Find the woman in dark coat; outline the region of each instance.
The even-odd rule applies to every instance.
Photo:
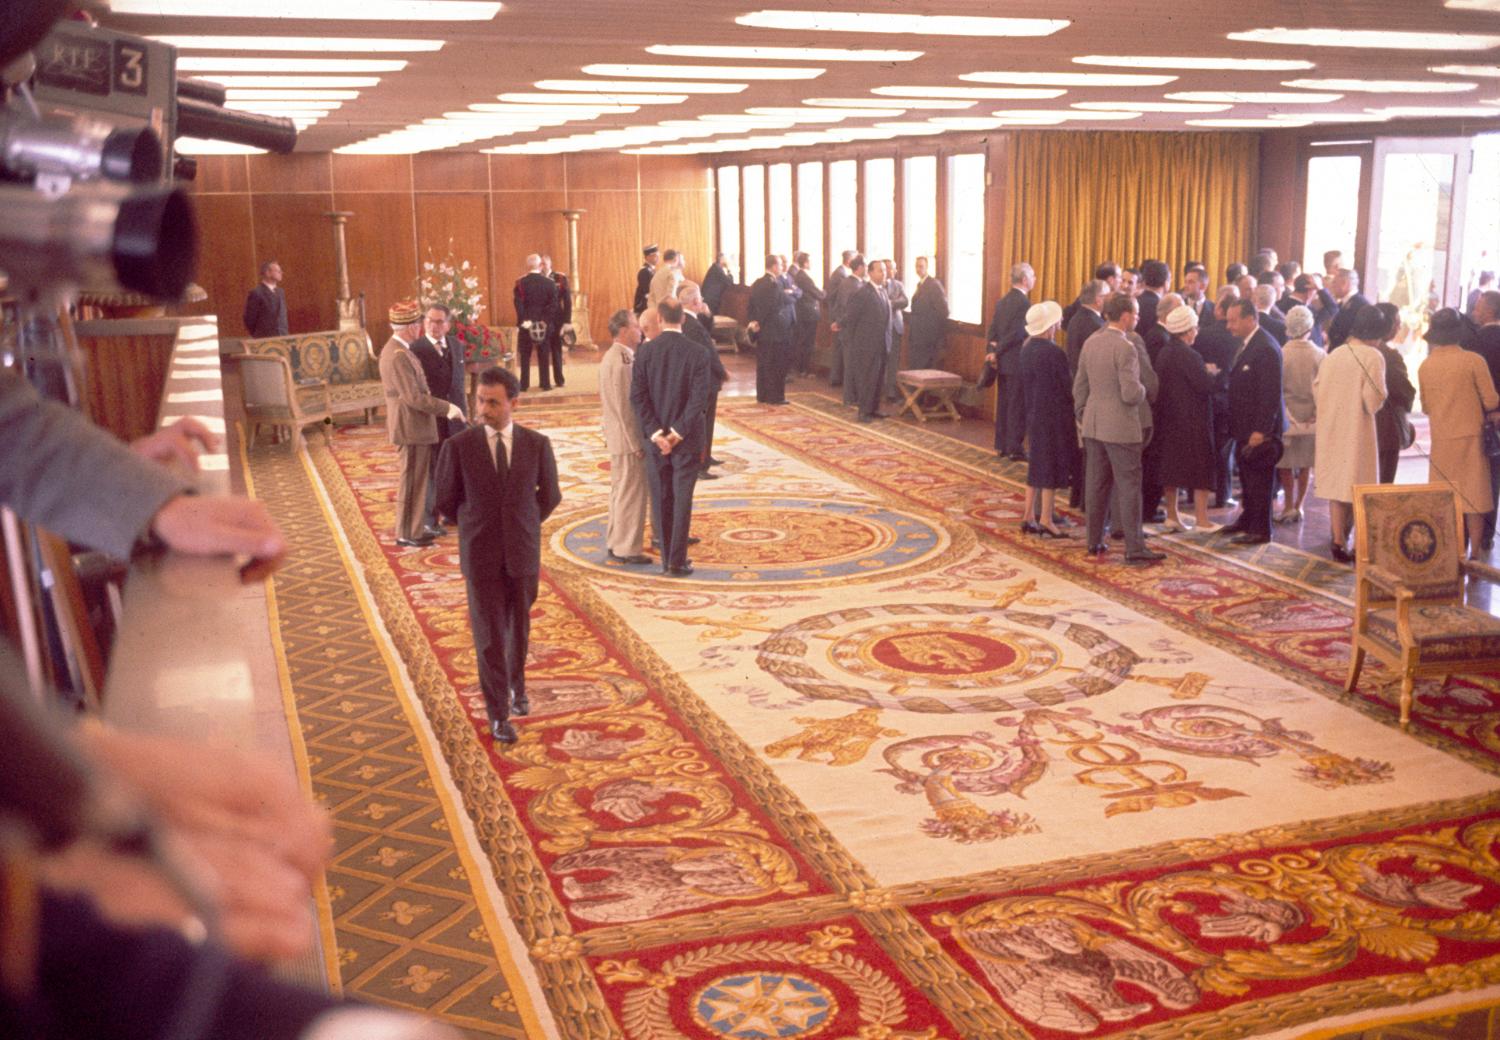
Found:
[[[926,257],[917,257],[915,263],[919,283],[912,296],[908,326],[908,367],[912,369],[929,369],[937,367],[943,354],[949,308],[944,286],[936,277],[928,275],[928,261]]]
[[[1160,386],[1154,408],[1154,439],[1163,446],[1159,462],[1168,518],[1162,530],[1170,533],[1186,530],[1178,513],[1179,488],[1192,488],[1197,531],[1210,532],[1219,529],[1208,516],[1209,494],[1215,482],[1215,455],[1211,399],[1218,366],[1207,365],[1192,345],[1197,336],[1197,316],[1191,307],[1175,307],[1161,325],[1171,336],[1158,355],[1155,366]]]
[[[1025,318],[1028,337],[1020,352],[1020,370],[1027,418],[1026,437],[1028,469],[1026,502],[1022,530],[1050,538],[1067,537],[1053,524],[1055,489],[1071,487],[1077,439],[1072,394],[1072,384],[1065,351],[1052,338],[1061,322],[1061,307],[1051,300],[1030,307]]]
[[[1377,346],[1384,358],[1387,389],[1386,401],[1375,416],[1378,448],[1378,479],[1381,484],[1394,484],[1402,446],[1409,446],[1412,432],[1408,415],[1415,402],[1416,390],[1411,382],[1402,355],[1388,343],[1401,329],[1399,310],[1394,304],[1383,302],[1375,305],[1386,317],[1388,332]]]

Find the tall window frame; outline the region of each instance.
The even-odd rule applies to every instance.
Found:
[[[917,285],[915,261],[918,256],[928,256],[930,274],[936,275],[938,239],[938,200],[939,168],[937,155],[930,154],[904,157],[902,163],[902,244],[901,269],[909,292]]]
[[[719,166],[716,171],[716,189],[719,234],[717,251],[724,254],[729,265],[731,280],[738,282],[742,268],[740,251],[741,247],[741,191],[740,170],[737,165]]]
[[[960,152],[946,156],[945,166],[947,190],[945,270],[951,320],[976,325],[983,324],[985,273],[985,204],[986,157],[983,152]]]
[[[742,237],[744,258],[741,281],[745,284],[751,284],[764,270],[764,260],[768,251],[766,241],[766,167],[762,164],[751,164],[741,167],[743,224]]]
[[[862,249],[859,238],[858,181],[858,162],[852,158],[829,162],[827,168],[828,175],[826,193],[829,233],[826,245],[831,257],[847,249]]]
[[[809,253],[811,271],[820,284],[828,269],[824,245],[824,165],[822,161],[803,161],[796,166],[797,196],[797,216],[795,250]]]
[[[864,219],[862,244],[867,260],[894,259],[896,251],[896,160],[889,156],[878,156],[865,159],[863,163],[864,183],[863,211]]]

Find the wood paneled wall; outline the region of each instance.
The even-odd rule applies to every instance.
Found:
[[[607,316],[631,303],[643,244],[654,243],[686,252],[689,278],[698,279],[712,259],[714,212],[711,166],[699,157],[630,156],[607,154],[529,157],[459,153],[407,156],[357,156],[324,153],[203,157],[192,185],[203,239],[198,280],[209,299],[191,309],[195,313],[217,313],[225,336],[243,336],[242,307],[263,259],[281,262],[293,333],[336,326],[336,278],[330,210],[351,211],[346,230],[351,291],[366,296],[367,327],[377,341],[389,333],[384,316],[391,302],[417,294],[420,263],[452,253],[476,267],[487,309],[482,320],[498,326],[515,322],[511,289],[529,252],[550,253],[556,269],[568,272],[565,207],[586,210],[579,223],[580,278],[591,302],[591,331],[596,341],[608,342]]]

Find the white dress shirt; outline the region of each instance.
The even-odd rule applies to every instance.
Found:
[[[497,444],[503,446],[507,468],[512,456],[512,449],[514,424],[513,421],[500,430],[486,426],[486,432],[491,459],[495,460],[498,468]]]

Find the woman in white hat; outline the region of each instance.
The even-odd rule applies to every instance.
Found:
[[[1198,333],[1198,316],[1191,306],[1177,306],[1160,323],[1168,337],[1157,356],[1155,367],[1160,385],[1154,408],[1155,430],[1152,438],[1162,445],[1158,472],[1163,488],[1167,518],[1161,531],[1172,534],[1188,529],[1179,514],[1179,490],[1187,487],[1192,490],[1195,516],[1194,531],[1211,532],[1219,528],[1208,516],[1210,491],[1215,483],[1216,459],[1211,401],[1219,368],[1206,362],[1192,345]]]
[[[1067,537],[1055,526],[1053,510],[1056,489],[1070,487],[1074,479],[1073,464],[1077,451],[1077,437],[1072,396],[1072,381],[1065,352],[1053,338],[1062,318],[1062,308],[1054,301],[1043,301],[1026,311],[1025,325],[1028,336],[1019,356],[1026,417],[1027,489],[1022,531],[1050,538]]]
[[[1283,508],[1276,521],[1283,524],[1299,523],[1303,518],[1302,506],[1307,494],[1315,458],[1317,407],[1313,389],[1325,352],[1308,338],[1315,321],[1312,311],[1304,305],[1291,307],[1285,319],[1289,341],[1283,346],[1283,397],[1287,418],[1283,454],[1276,467],[1283,491]]]

